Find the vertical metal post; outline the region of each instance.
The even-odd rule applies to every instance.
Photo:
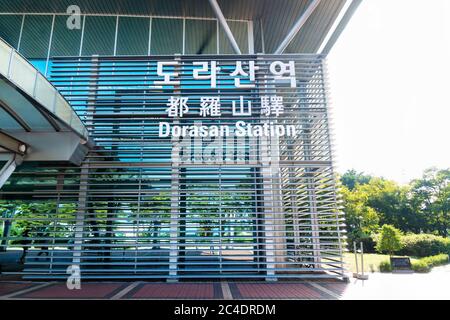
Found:
[[[85,14],[83,17],[83,21],[81,33],[80,43],[79,56],[83,55],[82,54],[82,51],[83,47],[84,37],[85,25],[87,16]]]
[[[119,21],[119,17],[117,14],[116,18],[115,33],[114,46],[113,55],[116,56],[117,52],[117,47],[118,33]]]
[[[185,54],[186,40],[186,19],[184,18],[183,17],[182,34],[182,52],[183,56]]]
[[[247,25],[248,29],[248,47],[249,49],[248,53],[250,54],[254,54],[254,36],[253,21],[248,21]]]
[[[216,23],[216,50],[217,52],[215,53],[219,54],[220,52],[220,37],[219,30],[220,32],[219,26],[219,22],[217,18]]]
[[[352,243],[354,244],[354,253],[355,257],[356,273],[356,277],[359,273],[358,263],[357,250],[357,246],[356,242]]]
[[[263,54],[265,54],[265,45],[264,32],[262,20],[261,19],[259,20],[260,24],[261,40],[261,49]]]
[[[21,40],[22,40],[23,28],[24,28],[25,16],[27,15],[23,14],[22,17],[21,25],[20,29],[18,42],[17,47],[17,51],[20,52]]]
[[[363,242],[360,242],[361,259],[361,271],[363,279],[364,277],[364,261],[363,256],[364,252],[363,247]]]
[[[147,55],[150,56],[151,52],[151,44],[152,28],[152,20],[153,20],[151,16],[149,19],[149,27],[148,44],[148,50]]]
[[[55,21],[56,15],[53,15],[52,21],[51,30],[49,41],[47,55],[46,60],[45,73],[44,71],[45,76],[47,76],[49,60],[50,56],[51,49],[53,37]]]

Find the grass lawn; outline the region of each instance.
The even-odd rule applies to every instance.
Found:
[[[385,261],[389,261],[389,255],[368,253],[364,253],[364,271],[369,273],[373,271],[375,272],[379,272],[378,265],[379,267],[380,262]],[[344,253],[344,260],[346,269],[352,272],[356,272],[356,266],[354,253],[346,252],[348,253]],[[360,255],[358,255],[358,263],[359,271],[361,271],[360,259]],[[411,258],[411,262],[415,260],[414,258]]]

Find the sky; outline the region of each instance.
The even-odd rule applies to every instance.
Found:
[[[342,173],[352,168],[366,173],[391,179],[401,183],[406,183],[412,179],[421,177],[423,170],[430,167],[450,168],[450,0],[364,0],[361,4],[329,55],[328,62],[332,126],[334,137],[334,155],[338,173]]]

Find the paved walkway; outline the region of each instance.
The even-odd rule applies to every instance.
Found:
[[[450,300],[450,264],[445,266],[435,267],[430,273],[418,274],[420,273],[397,274],[374,273],[369,275],[369,280],[365,281],[356,281],[352,279],[340,298],[345,299],[403,299],[426,300],[431,299],[444,300]]]
[[[80,290],[68,290],[64,282],[38,282],[12,281],[0,281],[0,299],[224,299],[228,300],[251,299],[389,299],[450,299],[450,265],[442,267],[434,268],[432,272],[427,274],[391,274],[371,273],[369,280],[365,281],[351,279],[349,283],[333,281],[291,281],[287,282],[281,281],[273,283],[261,282],[197,282],[181,282],[177,283],[155,282],[82,282]]]
[[[82,282],[80,290],[68,290],[65,282],[36,282],[2,281],[0,285],[0,299],[130,299],[224,299],[228,300],[235,299],[338,299],[338,293],[333,293],[334,288],[347,285],[343,283],[313,282],[279,282],[275,283],[257,282],[205,282],[201,283],[185,282],[174,283],[158,282]],[[331,290],[327,287],[334,286]]]

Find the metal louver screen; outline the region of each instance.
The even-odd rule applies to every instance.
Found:
[[[19,195],[36,204],[30,212],[30,206],[8,203],[15,224],[29,225],[29,237],[9,237],[10,246],[30,246],[23,273],[28,278],[67,278],[66,268],[74,263],[80,266],[82,279],[97,278],[140,278],[173,279],[196,278],[302,278],[342,276],[343,216],[337,205],[329,131],[324,64],[324,57],[316,55],[272,55],[202,56],[56,58],[52,60],[51,81],[73,106],[88,128],[96,146],[79,168],[54,165],[21,168],[0,193],[5,199]],[[158,130],[161,121],[190,126],[200,120],[209,125],[234,125],[242,119],[253,126],[271,121],[275,124],[292,125],[297,133],[295,137],[284,135],[269,140],[247,138],[226,143],[220,138],[204,140],[188,152],[178,148],[180,140],[190,145],[192,138],[160,137]],[[251,88],[235,88],[230,74],[238,60],[256,62],[255,86]],[[203,80],[192,80],[193,61],[216,61],[221,68],[217,75],[217,87],[213,88]],[[274,82],[269,79],[269,66],[277,60],[295,62],[295,87],[285,82]],[[157,61],[179,61],[174,71],[179,72],[179,85],[155,87]],[[221,100],[221,116],[202,120],[198,115],[201,96],[219,96]],[[273,120],[263,115],[261,97],[268,94],[282,96],[285,111]],[[168,100],[173,96],[189,98],[190,112],[181,118],[169,119],[166,112]],[[254,114],[244,117],[232,116],[232,103],[242,98],[245,102],[252,101]],[[201,162],[192,161],[196,150],[200,152]]]

